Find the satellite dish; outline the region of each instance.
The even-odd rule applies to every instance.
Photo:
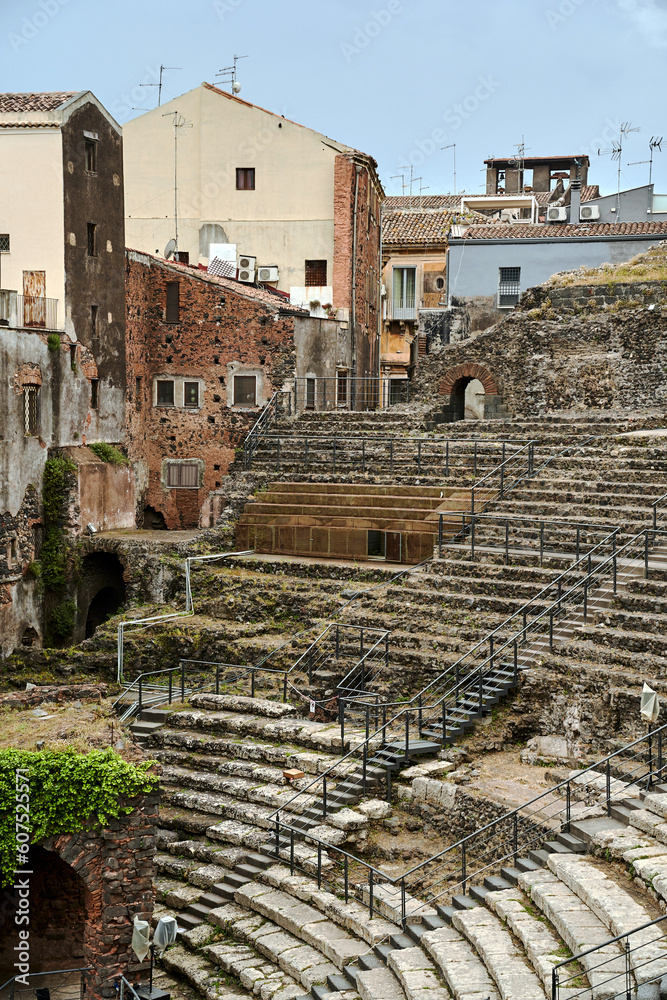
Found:
[[[238,94],[241,90],[241,85],[238,81],[234,81],[232,84],[232,88],[231,89],[233,94]]]
[[[171,239],[167,244],[164,251],[164,257],[168,260],[172,257],[176,249],[177,245],[175,239]]]

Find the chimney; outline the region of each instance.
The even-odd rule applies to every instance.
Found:
[[[581,192],[581,180],[577,178],[572,180],[570,188],[570,224],[578,224],[580,220]]]

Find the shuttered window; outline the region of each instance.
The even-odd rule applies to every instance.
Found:
[[[166,322],[171,323],[176,323],[180,322],[179,282],[166,282]]]
[[[167,486],[170,488],[199,488],[199,467],[197,462],[186,462],[178,463],[172,462],[167,464]]]

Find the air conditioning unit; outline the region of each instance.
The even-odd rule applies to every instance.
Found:
[[[277,282],[279,279],[279,270],[278,266],[266,266],[258,268],[258,280],[261,282]]]
[[[238,258],[238,267],[239,271],[244,270],[255,270],[256,266],[256,256],[244,255],[240,254]]]
[[[567,209],[564,207],[552,207],[547,209],[547,222],[557,222],[566,221],[567,217]]]
[[[598,220],[600,217],[600,210],[598,205],[585,205],[580,208],[580,221]]]
[[[242,282],[251,283],[255,283],[255,268],[253,267],[251,268],[243,268],[239,269],[238,275],[238,279]]]

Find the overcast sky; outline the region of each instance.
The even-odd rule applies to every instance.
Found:
[[[649,138],[667,133],[667,0],[307,0],[0,0],[0,74],[2,91],[91,90],[121,123],[158,104],[156,88],[139,86],[157,82],[160,64],[180,69],[166,71],[163,102],[206,81],[217,83],[216,73],[242,54],[238,69],[242,97],[375,156],[387,193],[401,193],[401,180],[393,177],[411,165],[428,194],[454,191],[454,149],[440,149],[455,142],[457,189],[475,192],[484,189],[483,159],[513,154],[524,136],[526,156],[587,153],[591,158],[590,180],[605,193],[615,192],[617,164],[596,149],[610,149],[624,121],[642,129],[625,137],[622,158],[622,187],[646,183],[649,165],[629,166],[632,161],[647,160]],[[653,174],[657,192],[667,193],[667,140],[662,154],[656,152]]]

